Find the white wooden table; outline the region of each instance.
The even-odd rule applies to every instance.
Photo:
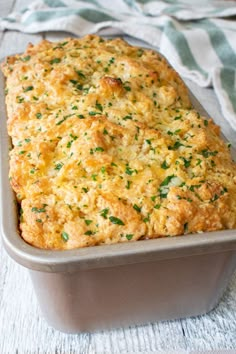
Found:
[[[233,277],[219,305],[208,314],[193,318],[151,324],[110,331],[105,331],[89,334],[67,335],[50,328],[42,317],[36,301],[27,270],[20,266],[10,259],[0,243],[0,354],[15,353],[23,354],[32,353],[58,354],[87,353],[145,353],[174,351],[179,354],[185,351],[227,350],[231,353],[236,353],[236,272]],[[68,33],[42,33],[35,35],[29,35],[21,33],[8,31],[0,33],[0,58],[18,52],[22,52],[29,42],[35,43],[44,38],[56,40],[68,35]],[[193,84],[188,82],[188,84],[196,96],[221,127],[224,133],[236,148],[236,135],[222,117],[219,106],[211,89],[202,89]],[[0,0],[0,16],[5,16],[13,10],[20,10],[30,3],[30,0]]]

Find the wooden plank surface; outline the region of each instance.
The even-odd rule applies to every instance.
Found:
[[[49,327],[41,315],[27,270],[17,264],[7,256],[6,252],[0,243],[0,354],[15,353],[24,354],[31,353],[48,354],[59,353],[63,354],[76,353],[146,353],[173,350],[180,354],[184,351],[197,350],[230,349],[236,349],[236,273],[232,278],[230,283],[219,305],[211,312],[205,315],[187,319],[149,324],[142,326],[134,326],[129,328],[110,331],[105,331],[89,334],[70,335],[61,333]],[[69,35],[65,33],[54,33],[30,35],[13,31],[0,32],[0,57],[23,51],[28,42],[36,43],[43,37],[53,40]],[[217,123],[221,125],[225,134],[231,140],[236,142],[236,136],[222,118],[219,106],[212,91],[208,89],[202,89],[193,84],[189,83],[192,90],[214,118]],[[13,10],[20,10],[30,3],[30,0],[0,0],[0,16],[5,16]]]

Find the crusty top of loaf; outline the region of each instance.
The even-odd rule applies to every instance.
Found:
[[[10,153],[10,180],[21,207],[20,227],[22,236],[28,243],[41,248],[52,249],[68,249],[94,245],[133,241],[138,239],[171,236],[236,227],[236,167],[230,156],[229,149],[219,136],[219,129],[211,119],[207,120],[191,107],[186,87],[176,72],[172,69],[164,58],[154,51],[131,46],[121,39],[105,40],[97,36],[90,35],[80,39],[68,39],[54,43],[45,40],[36,45],[29,45],[24,54],[9,57],[2,66],[6,79],[6,99],[8,119],[8,130],[13,142],[13,148]]]

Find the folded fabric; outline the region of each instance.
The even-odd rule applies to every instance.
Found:
[[[196,1],[180,0],[153,1],[147,0],[89,0],[85,1],[69,0],[44,0],[32,2],[30,6],[19,13],[13,13],[6,18],[0,19],[0,29],[16,30],[29,33],[35,33],[45,31],[66,31],[79,36],[89,33],[96,33],[104,29],[109,29],[112,34],[127,34],[146,42],[160,50],[182,77],[190,79],[202,87],[212,86],[220,103],[223,115],[236,132],[236,21],[231,18],[236,14],[236,1],[221,0],[213,0],[209,1],[201,0]]]

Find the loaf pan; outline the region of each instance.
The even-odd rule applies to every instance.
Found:
[[[0,146],[1,162],[0,180],[1,196],[1,230],[4,246],[11,257],[20,264],[29,269],[37,297],[42,311],[49,324],[60,331],[72,333],[98,330],[164,320],[181,318],[206,313],[216,306],[225,288],[236,265],[236,230],[230,230],[157,239],[110,245],[89,247],[80,249],[57,251],[43,250],[35,248],[26,243],[19,235],[17,204],[8,179],[9,162],[8,157],[8,152],[11,145],[6,128],[6,115],[4,97],[4,82],[2,74],[0,80],[0,98],[1,134]],[[202,114],[207,114],[192,95],[193,104]]]

